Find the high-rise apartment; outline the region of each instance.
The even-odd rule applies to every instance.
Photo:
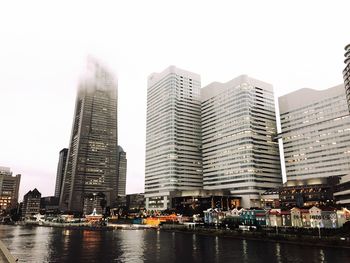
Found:
[[[127,166],[127,162],[126,153],[121,146],[118,146],[118,173],[117,192],[117,196],[125,196],[126,192],[126,184]]]
[[[200,85],[200,75],[171,66],[160,73],[154,73],[150,75],[148,79],[147,112],[146,153],[145,176],[145,187],[146,209],[154,210],[157,209],[164,209],[171,206],[170,197],[172,192],[182,190],[197,190],[202,188],[201,132]]]
[[[343,85],[339,85],[325,90],[315,90],[306,88],[290,93],[279,98],[279,103],[284,154],[286,170],[287,180],[307,180],[308,184],[322,183],[320,179],[332,176],[344,176],[350,172],[350,117]]]
[[[117,83],[112,74],[94,60],[89,60],[88,67],[88,73],[79,85],[75,108],[72,130],[67,159],[67,163],[64,175],[60,199],[60,208],[63,210],[82,212],[84,205],[84,197],[92,195],[100,195],[105,196],[107,202],[107,206],[111,205],[116,199],[118,178],[117,177],[117,145]]]
[[[17,176],[12,176],[12,173],[9,167],[2,167],[1,165],[0,170],[0,210],[6,210],[11,208],[16,207],[18,200],[19,187],[20,183],[21,175],[19,174],[15,175]]]
[[[201,89],[202,135],[203,177],[203,185],[205,190],[229,190],[232,195],[241,199],[241,207],[255,207],[260,205],[260,193],[280,185],[282,179],[280,169],[280,163],[278,145],[276,139],[276,119],[273,88],[270,84],[242,75],[226,83],[215,82]]]
[[[60,197],[60,196],[62,185],[66,163],[68,153],[68,149],[66,147],[59,152],[59,162],[58,162],[56,178],[55,192],[54,196],[58,198]]]
[[[344,83],[346,92],[348,106],[350,112],[350,44],[348,44],[345,48],[345,58],[344,63],[346,64],[345,68],[343,72]]]

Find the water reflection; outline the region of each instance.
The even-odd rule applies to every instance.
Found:
[[[325,255],[323,249],[320,249],[320,261],[321,263],[325,262]]]
[[[23,262],[116,262],[164,262],[168,263],[177,262],[183,263],[188,262],[281,262],[348,262],[350,257],[350,250],[338,248],[320,248],[308,246],[258,241],[244,240],[183,233],[177,233],[149,230],[98,231],[76,230],[68,230],[59,228],[8,226],[0,225],[0,236],[11,252]]]
[[[247,241],[245,240],[242,241],[243,250],[242,253],[243,251],[243,256],[244,262],[247,262],[248,258],[247,247]]]
[[[275,244],[276,249],[276,253],[274,254],[276,254],[276,258],[278,263],[281,263],[281,257],[280,248],[280,244],[278,243]]]

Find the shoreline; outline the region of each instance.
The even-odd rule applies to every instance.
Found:
[[[184,228],[176,228],[169,226],[161,226],[160,231],[179,233],[195,234],[209,236],[216,236],[224,238],[230,238],[244,240],[265,241],[279,243],[283,243],[297,245],[302,245],[322,247],[326,247],[341,248],[350,249],[350,241],[342,240],[338,237],[325,237],[321,238],[314,236],[309,236],[305,235],[297,236],[281,234],[275,234],[260,232],[240,232],[232,230],[216,229],[202,229],[198,228],[194,229]]]
[[[125,230],[152,230],[168,232],[203,235],[208,236],[216,236],[224,238],[230,238],[244,240],[264,241],[300,245],[341,248],[350,249],[350,240],[341,240],[340,237],[335,236],[331,237],[322,237],[321,239],[317,236],[301,235],[279,234],[263,232],[249,231],[240,231],[223,229],[203,228],[189,228],[184,225],[179,225],[175,226],[170,224],[165,224],[158,227],[132,224],[116,224],[104,226],[77,225],[69,223],[40,224],[30,223],[23,223],[21,224],[10,225],[13,226],[52,227],[65,229],[76,230],[102,231]]]

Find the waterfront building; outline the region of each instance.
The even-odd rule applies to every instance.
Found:
[[[283,96],[279,98],[279,104],[281,119],[282,137],[287,180],[309,180],[313,179],[315,184],[320,183],[316,180],[327,177],[342,177],[350,173],[350,118],[343,85],[339,85],[325,90],[316,90],[304,88]]]
[[[282,220],[282,226],[291,226],[291,215],[290,210],[284,210],[286,211],[281,211],[280,216],[281,214]]]
[[[22,207],[22,217],[24,220],[29,219],[31,219],[40,212],[41,194],[36,188],[34,190],[30,190],[27,194],[24,195]]]
[[[126,195],[126,206],[129,211],[131,210],[135,210],[137,211],[145,209],[145,198],[143,193],[136,193],[134,194],[130,194]]]
[[[56,179],[55,192],[54,196],[58,198],[60,197],[60,195],[62,187],[63,180],[67,157],[68,153],[68,149],[66,147],[59,152],[59,159],[57,168]]]
[[[292,180],[287,182],[281,187],[269,190],[261,194],[262,207],[267,209],[276,208],[281,208],[285,209],[295,207],[326,206],[334,205],[335,203],[334,192],[338,189],[339,177],[329,177],[327,178],[320,178],[316,180],[312,179],[300,181]]]
[[[345,65],[346,65],[344,70],[343,71],[343,75],[345,88],[347,100],[348,106],[350,112],[350,44],[347,44],[345,48],[345,59],[344,61]]]
[[[84,195],[84,200],[83,205],[84,203],[83,210],[83,214],[86,215],[93,213],[93,211],[100,215],[105,213],[106,211],[105,210],[107,203],[105,194],[102,192],[94,193],[96,192],[92,193],[89,193]]]
[[[337,204],[347,208],[350,209],[350,174],[347,175],[341,178],[340,183],[336,188],[335,192],[334,193],[334,197],[336,201]]]
[[[124,207],[126,207],[127,203],[126,205],[127,200],[126,199],[126,195],[119,195],[118,197],[117,195],[117,200],[115,206],[115,208]]]
[[[127,166],[127,162],[126,153],[121,146],[118,146],[118,173],[117,192],[117,196],[125,196],[126,192],[126,184]]]
[[[315,228],[336,228],[338,227],[337,214],[337,210],[333,208],[326,207],[322,208],[313,206],[309,209],[310,219],[310,227]]]
[[[327,178],[320,178],[315,181],[314,179],[299,181],[293,180],[289,181],[283,185],[283,187],[279,188],[279,194],[280,206],[285,208],[298,207],[322,206],[327,206],[335,204],[333,195],[339,181],[339,178],[335,177],[329,177]]]
[[[290,210],[291,216],[291,225],[294,227],[303,227],[303,217],[302,210],[299,208],[295,207]],[[306,222],[306,217],[306,216],[305,215],[304,222]],[[303,211],[305,214],[307,210],[303,210]]]
[[[271,209],[266,213],[266,217],[267,225],[270,226],[282,226],[281,209]]]
[[[200,89],[201,82],[200,75],[171,66],[160,73],[153,73],[148,77],[147,108],[146,147],[145,180],[145,188],[146,210],[162,210],[171,207],[171,196],[173,191],[182,190],[197,190],[202,189],[202,169],[201,144],[201,112]]]
[[[201,214],[203,210],[214,209],[219,209],[223,211],[226,211],[240,206],[240,199],[235,197],[231,196],[229,191],[222,191],[218,190],[214,191],[204,190],[199,190],[195,191],[179,191],[174,193],[172,199],[172,207],[175,211],[177,213],[189,216],[196,214]]]
[[[10,168],[8,167],[4,167],[0,166],[0,212],[1,214],[1,210],[7,210],[13,208],[17,206],[19,188],[21,176],[20,174],[15,175],[17,176],[12,176],[12,173]]]
[[[337,213],[337,217],[338,227],[342,227],[344,223],[347,223],[345,222],[350,221],[350,210],[349,210],[346,208],[342,208],[341,210],[337,210],[336,213]]]
[[[45,197],[42,197],[40,201],[40,210],[43,212],[47,215],[55,215],[59,213],[59,198],[55,196],[49,196]]]
[[[270,189],[261,194],[261,207],[265,209],[279,208],[280,206],[280,199],[279,194],[280,192],[280,188],[273,188],[275,189]]]
[[[337,201],[337,204],[341,205],[345,207],[350,208],[350,173],[347,173],[349,174],[341,178],[340,184],[335,194],[334,195]],[[348,44],[345,48],[345,58],[344,62],[346,66],[344,70],[343,71],[344,84],[349,112],[350,110],[350,44]]]
[[[203,210],[204,218],[203,220],[205,224],[217,224],[221,223],[224,218],[225,218],[225,212],[221,211],[221,209],[215,208],[210,208],[204,211]]]
[[[282,226],[286,227],[287,226],[292,226],[291,216],[291,212],[288,210],[275,209],[271,209],[267,212],[266,217],[266,225],[274,227],[279,226],[277,227]]]
[[[250,225],[248,226],[255,225],[266,225],[266,218],[267,214],[265,210],[261,209],[244,209],[241,214],[240,217],[241,223],[244,225]]]
[[[201,89],[202,134],[203,178],[203,186],[205,190],[229,190],[230,194],[241,199],[241,207],[260,207],[260,193],[272,188],[278,187],[282,182],[278,144],[276,138],[276,119],[273,88],[270,84],[242,75],[226,83],[215,82]]]
[[[72,130],[67,159],[67,164],[65,169],[60,198],[60,209],[64,211],[83,212],[84,204],[84,200],[88,200],[91,195],[103,193],[108,207],[115,202],[117,195],[118,172],[117,127],[117,82],[111,73],[91,58],[88,62],[88,73],[82,80],[79,85],[76,99]],[[86,211],[87,214],[93,211]]]

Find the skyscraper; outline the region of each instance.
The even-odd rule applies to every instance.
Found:
[[[331,176],[337,176],[342,177],[350,173],[350,118],[343,85],[337,86],[323,90],[316,90],[305,88],[290,93],[279,98],[279,104],[281,120],[282,137],[287,180],[304,180],[309,184],[323,183],[321,179]]]
[[[350,208],[350,171],[348,174],[342,177],[336,193],[334,193],[337,203],[347,207],[348,208]],[[344,62],[346,65],[344,71],[343,69],[344,87],[345,85],[346,98],[348,106],[348,108],[350,113],[350,44],[348,44],[345,48],[345,55],[344,53],[345,58]]]
[[[66,163],[68,153],[68,149],[66,147],[59,152],[59,162],[58,162],[56,178],[55,192],[54,196],[58,198],[60,197],[60,196],[62,185]]]
[[[171,206],[170,199],[172,192],[182,190],[197,190],[202,188],[201,136],[200,111],[200,75],[180,69],[174,66],[170,66],[161,73],[154,73],[150,75],[148,79],[147,112],[146,153],[145,176],[145,187],[146,209],[164,209]]]
[[[345,68],[343,72],[344,83],[346,92],[348,106],[350,112],[350,44],[348,44],[345,48],[345,58],[344,63],[346,64]]]
[[[78,90],[75,106],[75,110],[66,166],[62,187],[60,199],[60,206],[61,210],[65,210],[82,212],[84,205],[84,198],[87,196],[101,194],[106,197],[107,206],[111,205],[116,200],[117,188],[117,123],[117,83],[113,76],[103,67],[93,60],[89,60],[88,65],[88,74],[80,83]]]
[[[241,199],[241,207],[255,207],[260,205],[260,193],[280,185],[282,180],[280,169],[280,163],[278,145],[276,139],[276,119],[273,89],[270,84],[242,75],[226,83],[215,82],[201,89],[202,135],[203,177],[203,185],[205,190],[228,190],[232,195]]]
[[[121,146],[118,146],[118,174],[117,191],[117,195],[120,196],[125,196],[126,192],[126,184],[127,166],[127,162],[126,153]]]

